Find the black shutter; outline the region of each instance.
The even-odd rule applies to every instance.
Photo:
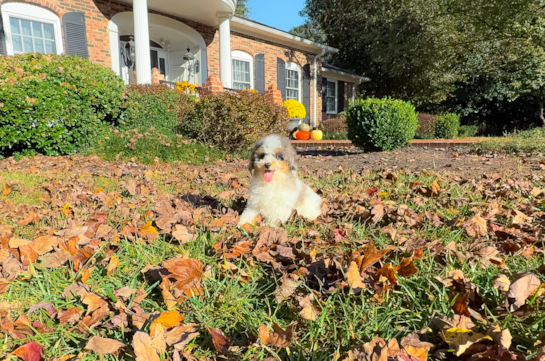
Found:
[[[7,55],[7,51],[5,41],[5,36],[2,19],[2,15],[0,11],[0,55]]]
[[[286,100],[286,70],[285,61],[280,58],[277,58],[277,86],[280,91],[281,91],[283,101],[284,100]]]
[[[310,100],[311,96],[310,91],[310,82],[311,78],[310,69],[310,64],[308,64],[303,67],[303,104],[306,110],[306,114],[307,114],[305,119],[308,123],[310,120]]]
[[[338,95],[337,93],[338,100],[337,111],[338,113],[343,111],[344,110],[345,100],[345,82],[343,81],[338,81]]]
[[[265,92],[265,73],[264,54],[257,54],[255,57],[255,88],[258,92],[263,93]]]
[[[71,55],[77,55],[83,58],[89,58],[87,42],[85,19],[85,13],[81,12],[71,12],[63,15],[63,21],[66,50],[66,54]]]
[[[327,110],[327,86],[328,82],[327,78],[323,77],[322,78],[322,112],[326,112]]]

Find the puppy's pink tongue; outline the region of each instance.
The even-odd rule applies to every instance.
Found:
[[[274,172],[275,171],[265,171],[264,175],[264,179],[267,183],[272,181],[273,180]]]

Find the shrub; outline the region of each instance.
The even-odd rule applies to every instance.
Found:
[[[289,100],[284,101],[283,106],[284,107],[288,110],[289,116],[291,118],[305,118],[306,116],[306,110],[303,104],[302,104],[296,100],[292,99],[287,99]]]
[[[478,133],[479,129],[480,128],[476,125],[461,125],[459,129],[458,136],[460,138],[473,137]]]
[[[347,127],[346,118],[340,117],[339,115],[335,118],[323,121],[320,125],[320,129],[324,132],[324,140],[342,140],[347,139]]]
[[[193,111],[194,103],[194,97],[189,96],[162,84],[153,84],[151,85],[131,85],[127,87],[127,98],[124,104],[125,112],[123,118],[123,128],[128,129],[134,128],[145,129],[152,127],[166,134],[173,133],[174,128],[181,122],[184,122],[189,113]]]
[[[108,131],[108,126],[116,122],[120,114],[124,88],[122,80],[112,71],[105,67],[93,64],[89,61],[75,56],[34,54],[0,57],[0,154],[8,156],[18,153],[26,154],[41,153],[47,155],[58,155],[75,153],[94,143]]]
[[[250,148],[259,138],[272,133],[281,133],[286,129],[290,119],[287,109],[267,99],[261,93],[243,92],[227,92],[209,95],[200,99],[195,105],[194,112],[190,113],[186,121],[181,124],[178,130],[187,137],[196,139],[205,143],[213,145],[227,151],[238,151]]]
[[[432,114],[424,113],[420,113],[417,115],[418,121],[418,127],[416,131],[416,137],[423,139],[430,139],[435,137],[435,132],[437,116]]]
[[[458,114],[452,113],[447,113],[438,116],[436,121],[435,134],[436,138],[445,139],[453,139],[457,137],[460,125],[460,118]]]
[[[347,110],[348,139],[350,139],[354,145],[365,150],[391,150],[408,145],[410,140],[414,138],[418,123],[415,108],[411,103],[387,98],[381,99],[371,98],[356,100]]]

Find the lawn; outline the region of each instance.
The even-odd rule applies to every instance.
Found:
[[[41,157],[0,160],[0,358],[34,360],[102,360],[177,360],[216,359],[249,360],[406,360],[522,360],[540,357],[545,335],[543,228],[545,224],[545,188],[543,172],[509,172],[482,170],[447,175],[442,170],[422,172],[393,169],[348,171],[307,164],[300,173],[326,200],[323,217],[311,224],[295,217],[282,228],[237,228],[237,211],[243,210],[249,179],[245,161],[222,162],[196,166],[174,162],[143,165],[134,162],[106,161],[96,156]]]

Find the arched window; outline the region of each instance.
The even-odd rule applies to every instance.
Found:
[[[63,54],[63,48],[61,30],[61,23],[59,17],[53,12],[38,6],[24,3],[6,3],[0,6],[2,15],[6,38],[7,51],[8,55],[36,52],[41,53],[48,53]]]
[[[249,89],[254,89],[254,80],[253,59],[251,55],[245,52],[236,50],[232,52],[232,68],[233,88],[238,90]]]
[[[297,63],[288,62],[286,65],[286,99],[294,99],[301,102],[302,91],[301,88],[302,81],[301,80],[301,68]]]

